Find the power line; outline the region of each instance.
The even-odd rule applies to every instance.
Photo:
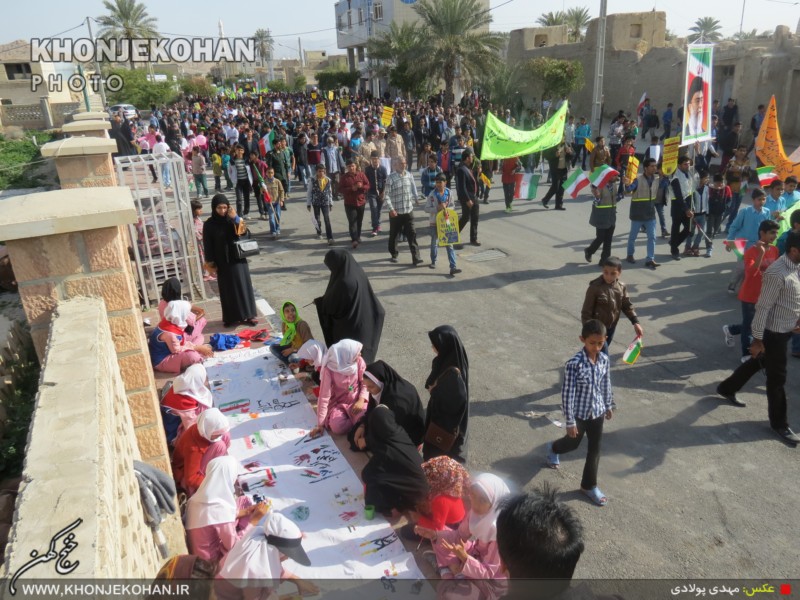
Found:
[[[56,38],[64,34],[76,29],[83,27],[85,23],[82,21],[79,25],[58,33],[48,36],[39,39],[45,39]],[[23,42],[23,43],[7,48],[0,50],[0,53],[5,53],[13,50],[27,46],[31,46],[29,42]]]

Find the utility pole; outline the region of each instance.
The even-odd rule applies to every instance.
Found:
[[[100,85],[99,90],[102,102],[104,109],[108,106],[106,97],[105,92],[105,88],[99,63],[95,53],[94,67],[95,65],[96,72],[99,77]],[[86,22],[89,34],[91,40],[93,45],[95,45],[95,38],[94,38],[91,26],[91,17],[86,16]]]
[[[604,59],[605,55],[606,35],[607,0],[600,0],[600,14],[598,26],[596,59],[593,90],[592,103],[591,126],[598,133],[602,115]]]
[[[222,81],[223,86],[225,85],[224,81],[228,78],[227,61],[220,61]],[[225,38],[222,19],[221,18],[218,22],[219,37],[221,40]]]
[[[271,36],[271,30],[267,28],[267,33],[270,41],[269,48],[269,80],[272,81],[274,80],[274,69],[273,52],[274,42]]]

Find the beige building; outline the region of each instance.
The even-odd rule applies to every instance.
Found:
[[[686,40],[666,41],[666,15],[663,11],[608,15],[607,23],[603,94],[604,116],[604,129],[610,116],[621,110],[633,112],[645,91],[660,114],[671,101],[676,109],[683,104],[682,89],[684,85],[686,64]],[[800,137],[800,37],[781,24],[769,39],[758,39],[739,42],[725,41],[716,44],[714,51],[713,97],[720,100],[723,106],[730,96],[738,101],[740,118],[746,129],[759,104],[766,104],[773,93],[776,97],[782,134],[786,137]],[[573,114],[590,116],[592,103],[592,80],[594,73],[599,19],[590,21],[584,42],[568,43],[560,27],[518,29],[510,33],[508,59],[511,64],[540,56],[581,61],[586,77],[586,84],[570,97]],[[540,97],[541,90],[533,88],[525,90],[528,97]]]
[[[337,44],[339,48],[347,50],[347,59],[350,70],[357,70],[362,73],[360,88],[364,90],[369,89],[374,94],[380,94],[387,88],[387,82],[379,79],[366,54],[366,44],[370,38],[388,30],[392,23],[402,24],[419,22],[419,17],[414,8],[417,0],[339,0],[335,5],[335,14],[337,33]],[[483,10],[490,10],[490,0],[479,0],[479,4]],[[456,90],[456,97],[459,97],[459,90]]]

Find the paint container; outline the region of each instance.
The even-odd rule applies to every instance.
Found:
[[[367,520],[373,520],[375,515],[375,509],[374,505],[365,505],[364,511],[364,515]]]

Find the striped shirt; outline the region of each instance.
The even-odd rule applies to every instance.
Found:
[[[575,426],[576,420],[588,420],[597,418],[613,407],[613,396],[610,377],[610,361],[605,354],[599,352],[596,363],[591,363],[584,348],[566,363],[564,378],[562,385],[562,410],[567,426]]]
[[[763,339],[765,329],[775,333],[787,333],[792,331],[797,325],[800,314],[800,277],[798,273],[798,265],[792,262],[787,255],[783,255],[765,270],[763,277],[762,287],[756,307],[756,311],[752,324],[752,336],[759,340]]]
[[[406,171],[402,174],[395,171],[389,175],[386,185],[386,199],[385,204],[390,212],[394,210],[399,214],[407,214],[412,212],[414,208],[414,203],[417,197],[417,192],[414,179],[410,172]]]

